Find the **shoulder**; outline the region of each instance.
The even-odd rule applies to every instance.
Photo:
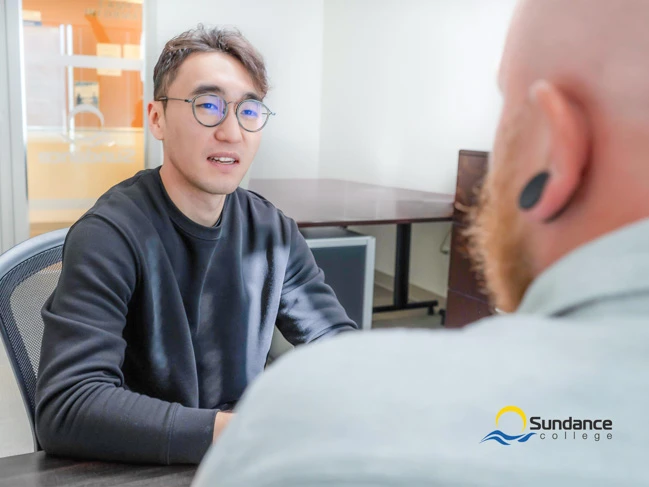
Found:
[[[374,330],[345,334],[295,349],[275,361],[252,389],[261,396],[272,395],[281,390],[284,397],[317,402],[319,393],[325,396],[333,394],[343,397],[357,397],[362,403],[367,396],[356,391],[367,391],[367,383],[382,394],[390,394],[401,389],[404,395],[419,388],[418,384],[435,382],[439,386],[455,388],[454,384],[445,384],[445,379],[436,372],[451,371],[458,382],[477,387],[476,381],[507,377],[514,383],[532,374],[554,371],[558,377],[569,372],[579,363],[590,370],[595,370],[620,361],[618,354],[623,347],[628,346],[629,335],[618,332],[621,324],[605,317],[583,321],[515,313],[487,318],[461,328],[429,330],[406,329]],[[638,322],[627,321],[623,324],[630,334],[643,338],[649,336],[649,330]],[[307,380],[318,386],[304,389],[304,384]]]
[[[419,471],[429,480],[438,477],[443,469],[463,485],[471,483],[470,477],[490,473],[482,467],[487,455],[500,472],[493,472],[494,479],[509,471],[500,449],[489,449],[479,442],[492,429],[495,414],[508,403],[537,411],[582,413],[597,404],[610,415],[609,397],[622,397],[628,382],[619,378],[628,377],[628,371],[643,369],[636,366],[616,367],[623,358],[615,346],[610,354],[602,351],[611,343],[607,336],[622,335],[610,321],[582,322],[516,314],[485,319],[460,329],[426,330],[378,330],[345,334],[297,348],[278,359],[252,384],[237,407],[238,413],[206,460],[211,472],[219,472],[220,478],[244,479],[254,475],[267,480],[267,485],[287,485],[286,473],[303,478],[336,471],[343,480],[346,467],[356,476],[393,472],[396,480]],[[547,459],[551,462],[560,461],[575,448],[573,443],[565,443]],[[535,462],[536,455],[525,457],[525,450],[517,449],[515,462]],[[261,465],[249,459],[262,457],[275,459]],[[544,448],[541,442],[526,448]],[[602,400],[602,388],[608,392]],[[592,330],[598,338],[589,337]]]
[[[89,211],[70,227],[65,240],[65,248],[69,248],[83,246],[88,246],[93,248],[113,245],[118,241],[125,241],[123,233],[118,226],[100,213],[102,212]]]
[[[271,240],[275,250],[293,248],[296,242],[300,243],[303,239],[296,223],[293,219],[287,216],[270,201],[263,196],[252,191],[239,188],[232,195],[232,199],[229,210],[225,209],[230,215],[230,222],[234,216],[237,225],[241,225],[244,232],[253,232],[254,240],[258,244],[266,245]]]
[[[151,193],[151,188],[155,183],[155,170],[141,170],[133,176],[113,186],[103,194],[85,215],[95,215],[112,222],[116,226],[122,226],[131,222],[135,223],[137,220],[141,220],[145,216],[144,208],[151,205],[147,202],[150,198],[147,193]]]
[[[471,385],[479,374],[497,375],[504,371],[524,374],[524,368],[540,369],[545,366],[551,347],[560,339],[551,320],[536,317],[511,315],[486,319],[463,328],[431,330],[404,329],[374,330],[343,334],[295,349],[279,358],[250,388],[251,399],[242,407],[255,409],[255,404],[266,404],[270,397],[291,397],[294,408],[318,408],[326,397],[347,397],[346,404],[360,408],[371,407],[372,402],[385,395],[425,395],[427,390],[420,385],[434,382],[441,386],[446,379],[438,373],[452,371],[459,384]],[[510,369],[513,362],[521,365],[515,370]]]
[[[456,426],[467,415],[467,409],[458,407],[458,401],[475,405],[479,396],[489,397],[488,378],[494,378],[497,365],[484,361],[489,344],[472,337],[474,331],[470,328],[455,330],[377,330],[343,334],[295,349],[274,362],[249,388],[237,408],[237,415],[208,457],[211,471],[238,478],[251,474],[253,468],[249,458],[271,454],[280,461],[265,464],[263,476],[281,478],[289,471],[296,475],[313,476],[313,464],[299,460],[308,457],[317,459],[316,467],[336,472],[344,479],[343,469],[355,465],[366,465],[368,469],[397,468],[400,476],[430,464],[435,448],[446,441],[431,442],[430,438],[447,438],[458,433]],[[470,444],[477,444],[481,430],[468,430]],[[447,416],[437,416],[438,411],[448,411]],[[277,481],[274,485],[287,485]]]
[[[352,366],[364,366],[360,363],[372,363],[369,368],[373,368],[376,362],[389,360],[397,362],[397,367],[411,362],[415,359],[433,364],[438,360],[445,360],[451,349],[456,346],[471,349],[476,354],[488,347],[492,350],[498,347],[508,347],[513,342],[525,343],[539,328],[547,325],[551,320],[530,316],[511,315],[488,318],[461,328],[423,329],[411,329],[403,328],[372,330],[359,333],[347,334],[297,349],[275,363],[269,372],[276,374],[284,374],[299,370],[303,364],[320,362],[343,369]]]
[[[87,213],[72,226],[66,236],[63,248],[63,258],[64,268],[79,265],[83,267],[90,267],[109,266],[115,270],[122,269],[129,269],[129,273],[138,269],[138,259],[135,247],[125,231],[103,216],[93,213]]]
[[[155,169],[148,169],[139,171],[131,177],[124,180],[116,184],[107,190],[97,201],[94,208],[101,208],[118,195],[124,195],[128,197],[134,197],[136,193],[143,193],[143,187],[154,182],[155,182]]]
[[[111,188],[102,195],[91,209],[83,215],[76,226],[83,228],[98,227],[107,233],[120,237],[136,246],[138,242],[157,236],[156,224],[158,220],[167,218],[161,195],[161,189],[157,185],[155,170],[144,170],[139,172],[132,177],[121,182]],[[77,229],[77,234],[82,233]]]
[[[233,194],[240,210],[246,213],[256,222],[264,222],[275,221],[284,225],[290,225],[295,222],[291,218],[287,216],[270,201],[260,194],[250,190],[239,188]]]

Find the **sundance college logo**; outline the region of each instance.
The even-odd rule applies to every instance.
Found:
[[[527,423],[527,417],[523,410],[516,406],[506,406],[497,413],[495,421],[496,429],[488,434],[482,439],[481,443],[492,440],[508,447],[512,442],[525,443],[535,436],[542,440],[590,440],[598,441],[605,439],[611,440],[613,423],[611,419],[576,419],[572,417],[561,419],[547,419],[536,416],[530,417],[530,424],[529,431],[526,431]],[[498,429],[499,421],[504,414],[511,413],[518,415],[522,421],[522,429],[519,435],[509,435]]]

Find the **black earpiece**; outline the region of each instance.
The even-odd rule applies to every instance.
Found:
[[[540,200],[550,175],[549,173],[544,171],[536,175],[525,187],[521,193],[519,200],[519,207],[523,210],[531,210]]]

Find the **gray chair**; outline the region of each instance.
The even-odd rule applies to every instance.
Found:
[[[40,450],[34,427],[35,413],[35,393],[44,324],[41,317],[41,309],[57,285],[61,271],[62,249],[68,229],[62,229],[32,238],[14,247],[0,256],[0,333],[30,420],[35,450]]]

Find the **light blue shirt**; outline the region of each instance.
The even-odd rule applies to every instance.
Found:
[[[275,486],[622,486],[649,485],[649,220],[644,220],[597,239],[564,257],[533,282],[517,314],[488,318],[459,330],[424,331],[406,330],[375,331],[338,337],[296,350],[275,362],[246,393],[237,410],[237,416],[205,458],[195,480],[194,487]],[[533,421],[578,419],[612,423],[611,430],[531,430]],[[504,410],[496,427],[496,415],[505,406],[516,406],[525,414],[525,429],[520,414]],[[533,433],[525,443],[506,437],[525,436]]]

